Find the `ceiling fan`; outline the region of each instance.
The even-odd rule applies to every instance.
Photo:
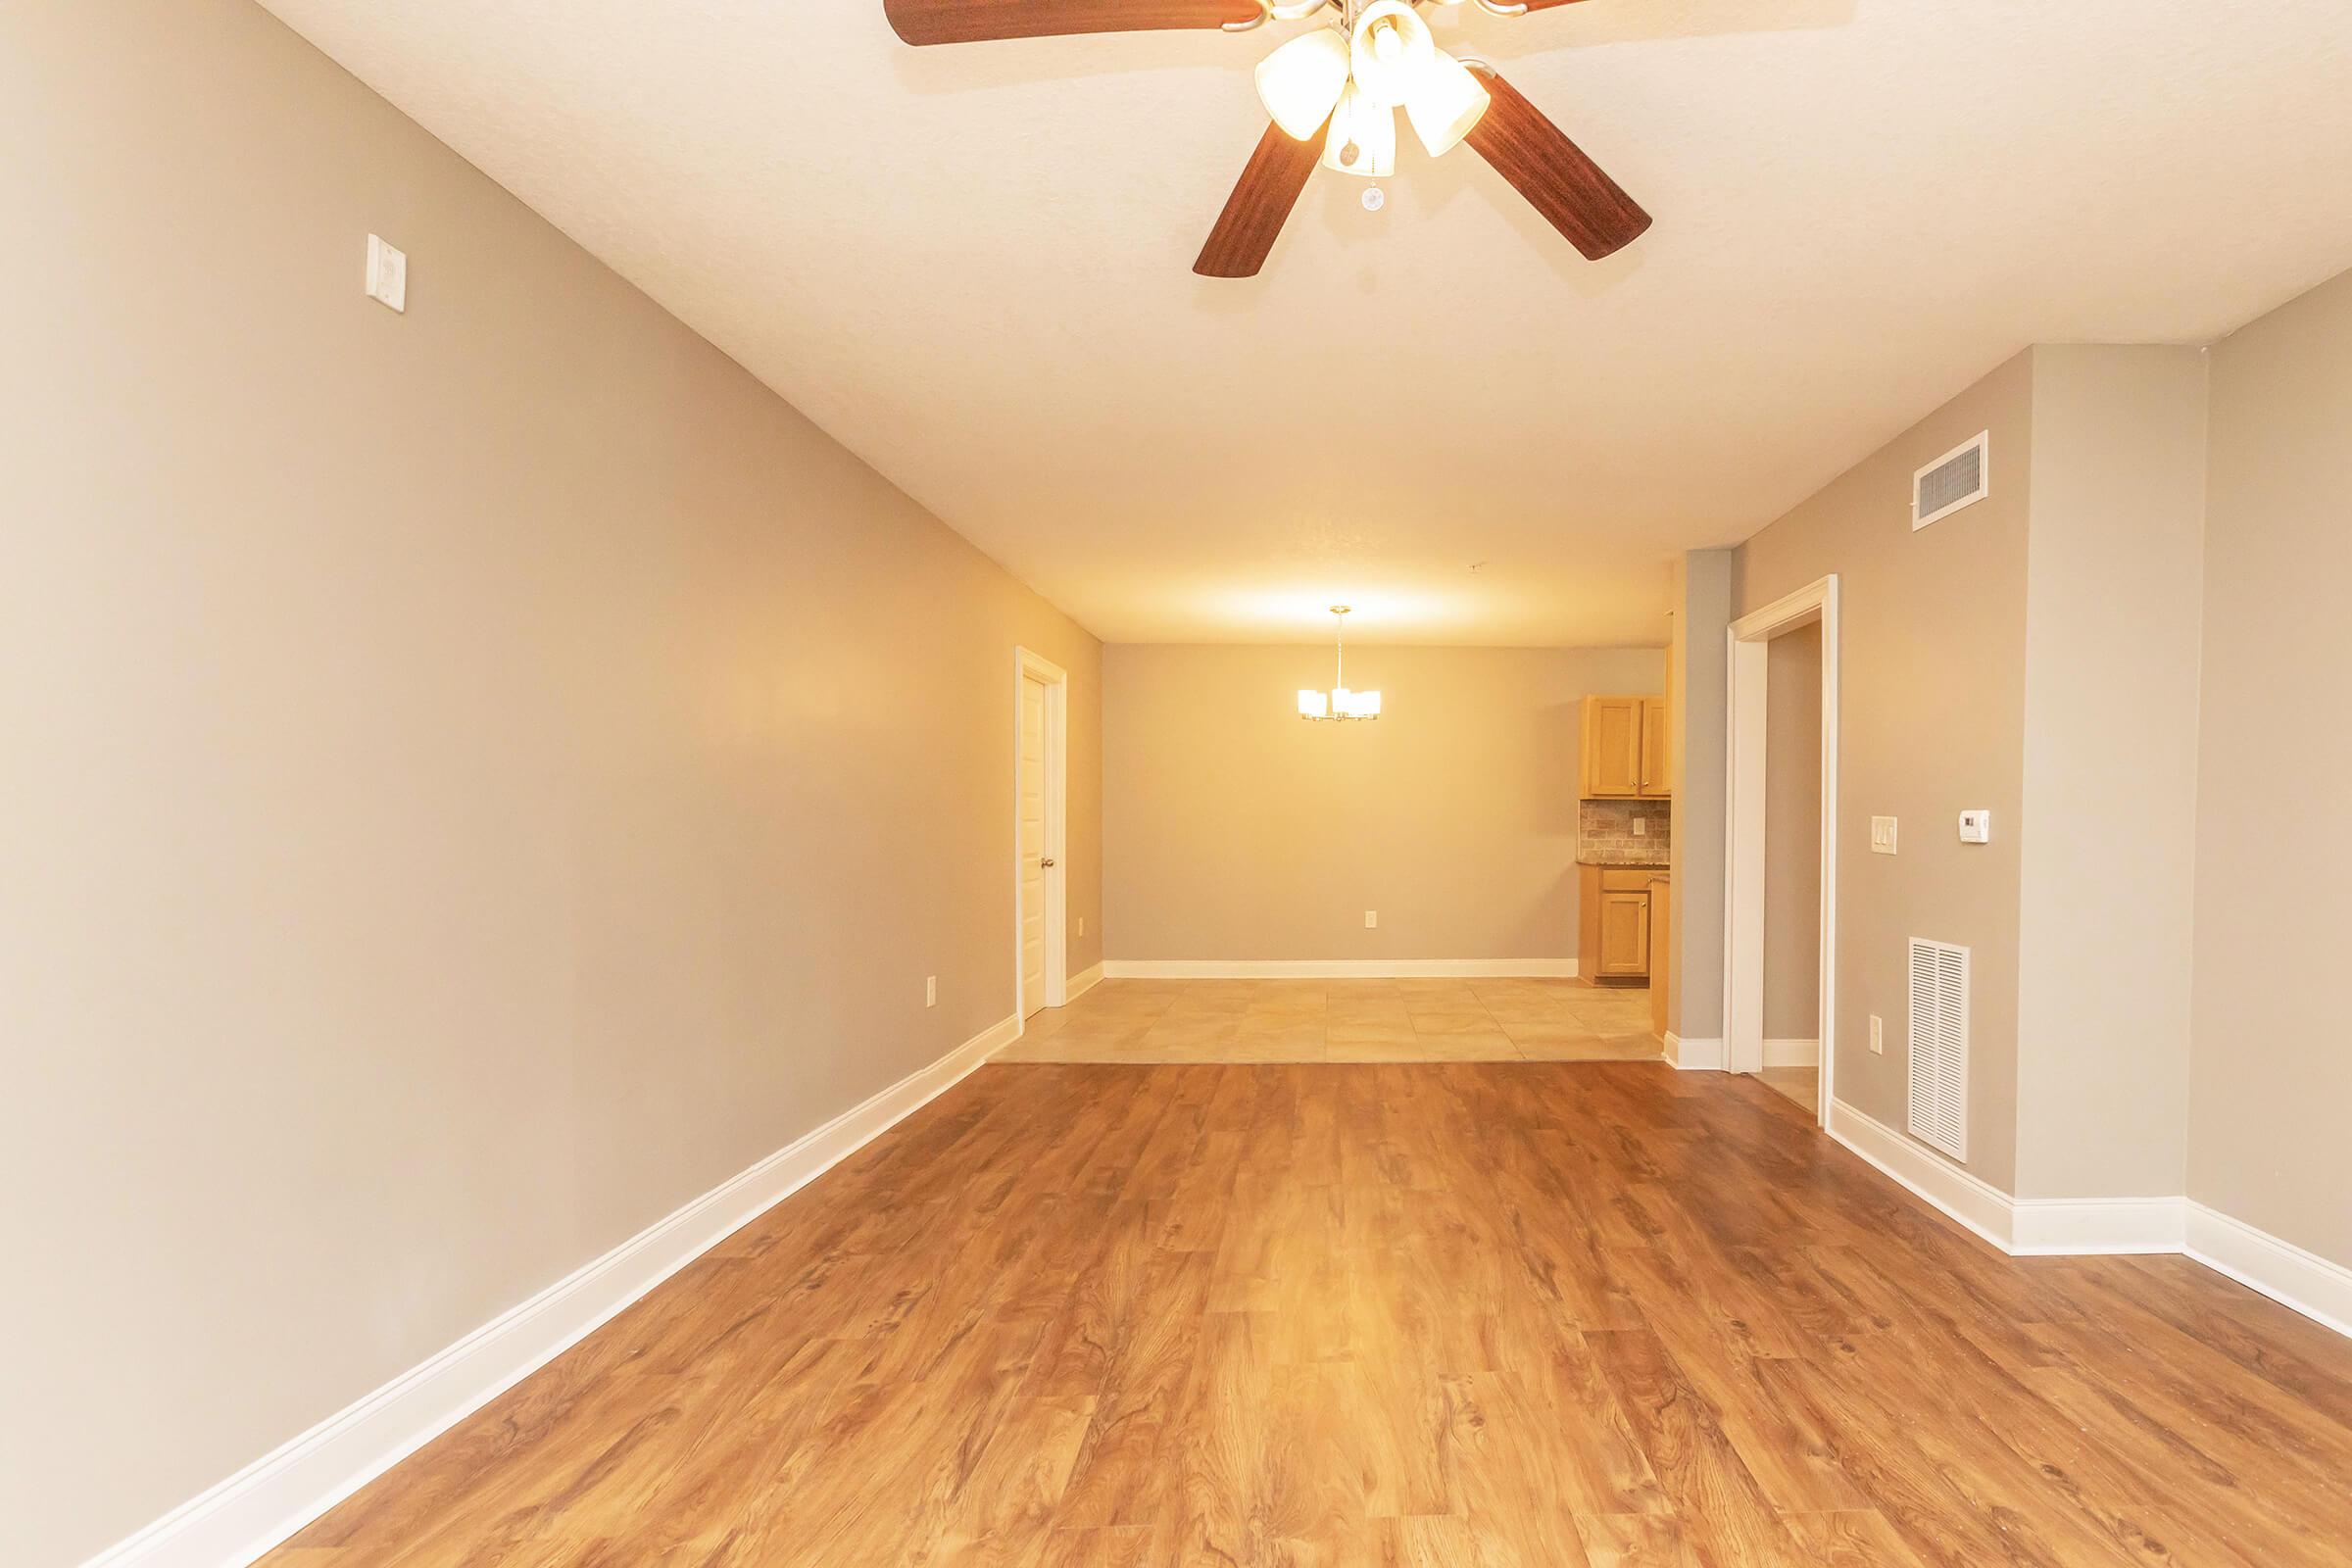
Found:
[[[1244,33],[1273,22],[1304,21],[1327,9],[1338,14],[1332,23],[1289,40],[1258,64],[1258,94],[1272,119],[1193,268],[1201,276],[1245,277],[1259,271],[1316,162],[1342,173],[1378,178],[1394,172],[1397,108],[1433,157],[1466,141],[1590,260],[1611,256],[1648,228],[1653,220],[1539,110],[1482,60],[1454,58],[1437,47],[1417,8],[1428,2],[1453,7],[1463,0],[883,0],[886,16],[902,40],[916,45],[1152,29],[1212,28]],[[1492,15],[1513,17],[1577,0],[1467,0]]]

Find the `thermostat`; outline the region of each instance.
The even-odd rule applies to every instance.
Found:
[[[1990,837],[1990,811],[1985,809],[1963,810],[1959,816],[1959,837],[1962,843],[1988,844]]]

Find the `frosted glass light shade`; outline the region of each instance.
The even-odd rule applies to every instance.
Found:
[[[1334,693],[1335,709],[1339,717],[1358,719],[1373,719],[1380,717],[1382,706],[1381,694],[1378,690],[1363,692],[1350,692],[1343,689]]]
[[[1329,710],[1327,698],[1323,692],[1313,690],[1301,689],[1298,692],[1298,703],[1299,715],[1304,718],[1322,719],[1328,716]]]
[[[1473,73],[1445,51],[1434,51],[1405,101],[1405,114],[1420,141],[1432,157],[1442,156],[1458,144],[1478,122],[1491,104],[1491,96]]]
[[[1322,163],[1336,172],[1369,177],[1386,177],[1395,172],[1396,134],[1394,110],[1373,103],[1352,83],[1346,88],[1332,116]]]
[[[1266,112],[1295,140],[1308,140],[1329,116],[1341,97],[1349,74],[1349,45],[1345,35],[1327,26],[1290,40],[1260,62],[1255,71],[1256,89]]]
[[[1392,109],[1407,100],[1437,50],[1428,26],[1404,0],[1377,0],[1358,17],[1350,44],[1350,67],[1355,87],[1375,103]]]

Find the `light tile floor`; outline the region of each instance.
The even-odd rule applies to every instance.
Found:
[[[1114,1063],[1532,1060],[1646,1060],[1660,1056],[1660,1042],[1650,1034],[1647,990],[1596,987],[1579,980],[1495,979],[1103,981],[1068,1006],[1033,1014],[1022,1037],[995,1060]]]
[[[1757,1075],[1764,1084],[1793,1101],[1810,1112],[1817,1108],[1819,1071],[1816,1066],[1797,1067],[1766,1067]]]

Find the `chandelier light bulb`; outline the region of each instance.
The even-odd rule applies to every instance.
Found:
[[[1406,103],[1437,53],[1430,29],[1406,0],[1376,0],[1358,17],[1350,44],[1350,64],[1354,87],[1374,104],[1391,109]]]

